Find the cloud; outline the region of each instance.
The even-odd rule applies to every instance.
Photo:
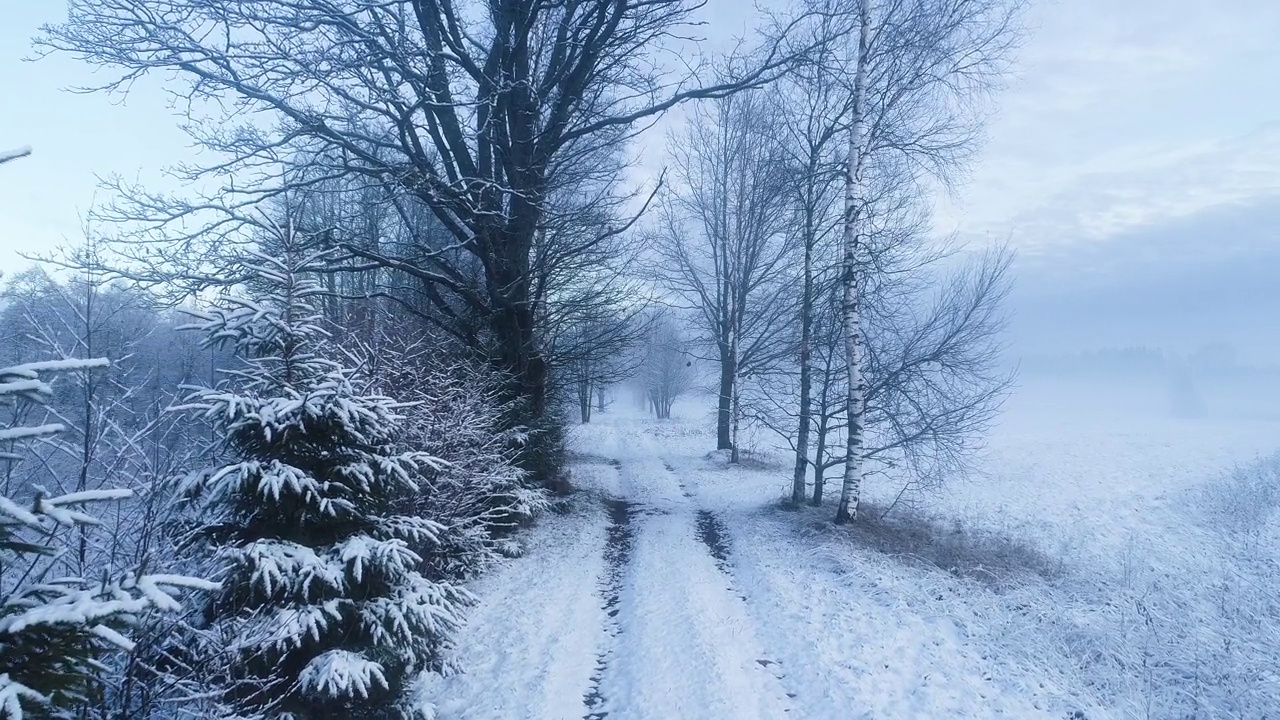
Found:
[[[1280,73],[1280,58],[1271,49],[1280,31],[1280,5],[1266,0],[1227,0],[1211,5],[1190,0],[1155,1],[1065,0],[1035,4],[1028,19],[1034,31],[1021,53],[1018,79],[997,99],[1001,108],[988,129],[989,141],[967,187],[941,204],[940,230],[958,229],[967,235],[1008,237],[1022,247],[1093,241],[1218,205],[1240,203],[1280,191],[1280,96],[1264,91]]]

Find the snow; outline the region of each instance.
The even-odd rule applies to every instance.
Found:
[[[80,371],[110,367],[110,360],[103,358],[82,359],[78,358],[68,358],[56,360],[38,361],[10,367],[4,370],[16,374],[35,374],[43,372],[54,373]]]
[[[344,568],[337,558],[321,557],[313,549],[293,542],[278,540],[257,540],[242,548],[231,551],[251,568],[250,582],[265,596],[273,596],[283,589],[289,591],[300,590],[305,595],[343,588],[344,582]],[[313,590],[312,585],[320,585],[319,589]]]
[[[55,423],[38,426],[22,426],[10,428],[0,429],[0,442],[8,442],[56,435],[66,430],[64,425]]]
[[[381,665],[353,652],[342,650],[330,650],[313,658],[301,672],[299,682],[304,691],[317,693],[327,697],[340,698],[367,698],[376,685],[386,689],[387,683]]]
[[[1280,519],[1272,509],[1280,504],[1280,460],[1259,470],[1248,463],[1280,447],[1280,422],[1223,416],[1188,422],[1132,405],[1120,396],[1085,402],[1074,388],[1036,387],[1014,398],[974,477],[927,498],[913,497],[879,520],[898,489],[874,477],[867,484],[868,517],[852,530],[830,524],[835,505],[784,512],[780,501],[789,494],[789,463],[759,435],[741,467],[728,467],[722,454],[706,452],[714,441],[706,398],[678,403],[674,420],[658,422],[618,407],[573,432],[575,495],[528,532],[529,551],[472,585],[478,600],[450,658],[458,672],[426,683],[442,720],[505,718],[656,720],[667,718],[1021,718],[1262,717],[1280,698],[1275,662],[1280,642],[1276,587],[1280,584]]]
[[[603,550],[608,522],[598,502],[590,501],[544,514],[527,540],[526,554],[486,575],[472,586],[479,601],[456,636],[456,652],[452,660],[460,671],[445,677],[430,674],[423,678],[423,694],[435,704],[438,719],[467,718],[474,720],[506,720],[510,718],[581,718],[599,650],[605,639],[606,614],[597,595],[598,580],[604,570]],[[592,484],[607,484],[616,480],[610,467],[601,464],[576,467],[575,477],[596,476]]]
[[[37,706],[47,703],[48,699],[41,694],[15,681],[7,674],[0,674],[0,716],[12,720],[23,720],[24,714],[22,701],[26,700],[29,704]]]
[[[134,642],[112,629],[104,625],[99,624],[91,628],[91,632],[109,643],[126,652],[132,652],[136,646]]]
[[[632,505],[633,539],[619,597],[616,638],[605,646],[606,660],[598,690],[604,701],[592,709],[602,716],[625,717],[629,709],[644,708],[649,717],[779,718],[789,709],[788,697],[769,667],[773,659],[760,642],[732,579],[719,570],[714,557],[698,537],[697,504],[685,495],[680,478],[661,463],[658,446],[651,438],[622,435],[607,454],[621,461],[619,490]]]

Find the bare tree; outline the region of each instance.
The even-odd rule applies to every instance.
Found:
[[[982,117],[976,100],[999,79],[1018,34],[1014,23],[1020,3],[1015,0],[856,0],[856,6],[835,2],[857,30],[858,44],[847,63],[853,73],[845,179],[846,191],[842,249],[843,317],[848,384],[845,474],[836,522],[855,520],[861,488],[866,424],[865,411],[867,389],[863,376],[865,287],[876,270],[864,226],[870,213],[866,172],[875,165],[891,167],[910,176],[925,174],[946,183],[973,148]]]
[[[535,293],[540,235],[548,229],[548,202],[565,177],[604,147],[621,145],[655,116],[687,100],[725,96],[776,76],[790,61],[774,44],[748,70],[725,82],[700,84],[697,60],[686,39],[701,3],[691,0],[625,0],[597,2],[390,0],[378,3],[320,0],[105,0],[70,4],[68,22],[46,28],[40,44],[121,71],[99,89],[122,91],[144,73],[171,73],[187,84],[176,92],[194,109],[188,126],[195,140],[220,158],[207,166],[187,169],[190,178],[235,178],[211,198],[182,202],[130,190],[134,202],[117,217],[151,222],[150,231],[168,230],[171,243],[150,260],[195,277],[209,274],[192,259],[207,258],[244,216],[237,210],[291,189],[291,177],[278,169],[305,155],[315,177],[358,177],[421,202],[445,232],[438,242],[403,253],[352,245],[345,248],[365,265],[399,270],[436,289],[429,297],[447,320],[478,318],[484,332],[478,348],[511,378],[509,396],[523,404],[522,420],[537,425],[547,409],[549,367],[538,333],[542,309]],[[578,244],[586,249],[625,230],[631,221],[618,217]],[[210,205],[233,211],[210,222],[196,221]],[[274,119],[274,128],[237,120],[249,116]],[[177,220],[199,229],[183,232]]]
[[[870,431],[863,457],[885,472],[907,469],[897,497],[909,490],[935,486],[947,475],[963,470],[996,415],[1014,377],[999,366],[1006,320],[1003,306],[1010,287],[1009,268],[1013,255],[1001,247],[971,258],[955,269],[932,274],[932,282],[894,289],[886,307],[895,309],[866,314],[866,420]]]
[[[862,364],[862,291],[860,284],[858,214],[863,198],[863,177],[866,160],[865,148],[867,67],[869,63],[870,49],[871,0],[860,0],[858,8],[858,41],[845,183],[844,224],[842,239],[841,283],[842,287],[842,323],[847,374],[846,415],[846,459],[840,500],[835,518],[837,524],[848,522],[856,516],[863,473],[864,419],[866,398]]]
[[[864,288],[864,328],[865,436],[862,457],[865,477],[882,476],[896,483],[897,499],[909,498],[916,491],[936,488],[946,477],[966,470],[984,432],[996,416],[1013,379],[1000,362],[1005,317],[1003,307],[1009,288],[1010,253],[1000,248],[972,256],[932,249],[921,225],[912,228],[915,237],[886,236],[885,225],[869,223],[867,238],[886,243],[877,255],[879,272],[867,275],[874,281]],[[821,284],[813,320],[811,368],[814,390],[810,407],[813,447],[806,463],[813,466],[812,504],[822,505],[828,470],[847,464],[847,375],[838,276],[831,274]],[[797,368],[774,374],[747,405],[751,420],[795,445]],[[900,217],[892,226],[905,227]]]
[[[568,331],[565,339],[572,349],[572,355],[563,358],[564,384],[568,386],[577,404],[581,423],[590,423],[594,400],[596,409],[603,411],[605,388],[633,376],[640,361],[631,350],[644,339],[645,327],[638,311],[622,316],[616,316],[584,322]]]
[[[718,100],[693,110],[687,129],[671,138],[676,181],[662,203],[655,245],[662,262],[657,275],[679,305],[696,319],[703,345],[710,347],[719,366],[717,448],[734,450],[742,379],[764,372],[789,351],[786,323],[792,318],[783,288],[790,273],[789,261],[793,248],[786,221],[787,182],[770,106],[760,92],[749,92]]]
[[[791,501],[794,506],[805,502],[811,431],[813,424],[813,372],[815,317],[819,312],[821,276],[831,263],[829,243],[838,226],[838,183],[843,176],[836,147],[844,132],[852,99],[841,81],[838,55],[833,45],[812,54],[778,82],[768,98],[778,107],[781,149],[787,164],[790,210],[802,253],[799,303],[796,312],[800,332],[796,340],[796,373],[798,377],[798,408],[794,418],[797,429],[793,445],[795,457]],[[817,37],[843,37],[848,30],[839,13],[820,13],[805,31]],[[821,468],[815,468],[815,492],[820,485]],[[775,411],[789,406],[785,403]]]
[[[694,379],[691,356],[679,330],[669,318],[661,318],[654,323],[640,368],[640,380],[657,419],[669,419],[674,401],[691,389]]]

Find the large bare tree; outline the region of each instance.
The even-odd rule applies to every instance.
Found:
[[[180,203],[143,195],[126,216],[150,220],[178,244],[167,247],[161,259],[179,265],[207,255],[207,244],[223,241],[226,217],[195,232],[182,232],[173,221],[188,221],[212,203],[239,208],[290,188],[281,166],[305,156],[313,178],[356,176],[411,196],[426,207],[445,232],[441,242],[398,255],[352,244],[349,251],[370,265],[393,268],[431,285],[443,316],[481,318],[483,352],[511,378],[510,396],[523,404],[525,421],[539,423],[548,407],[548,363],[537,336],[542,309],[534,296],[539,237],[547,230],[548,200],[565,178],[603,147],[620,145],[645,125],[645,121],[689,99],[722,97],[767,80],[791,60],[775,48],[764,52],[749,69],[722,83],[700,84],[695,49],[689,40],[701,3],[694,0],[384,0],[72,0],[67,22],[45,28],[40,44],[120,71],[99,89],[123,91],[140,76],[159,72],[186,82],[174,91],[188,110],[192,136],[219,159],[187,170],[187,177],[217,181],[216,197]],[[579,242],[588,248],[624,230],[628,221],[619,218]]]

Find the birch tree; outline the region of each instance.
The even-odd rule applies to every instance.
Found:
[[[1021,6],[1018,0],[861,0],[846,9],[857,32],[857,46],[849,50],[852,79],[845,178],[846,190],[842,248],[842,316],[848,369],[846,463],[837,522],[855,520],[861,493],[866,426],[865,341],[865,285],[878,271],[875,258],[869,256],[865,224],[869,215],[866,174],[871,167],[885,168],[882,174],[950,183],[975,147],[984,113],[979,99],[1001,78],[1010,52],[1018,39],[1016,21]]]
[[[842,297],[842,325],[847,376],[846,417],[846,458],[840,498],[835,518],[837,525],[856,519],[863,473],[865,390],[862,365],[862,321],[861,314],[862,290],[860,286],[858,213],[862,199],[865,158],[866,92],[871,16],[871,0],[858,0],[858,40],[846,171],[841,275]]]

